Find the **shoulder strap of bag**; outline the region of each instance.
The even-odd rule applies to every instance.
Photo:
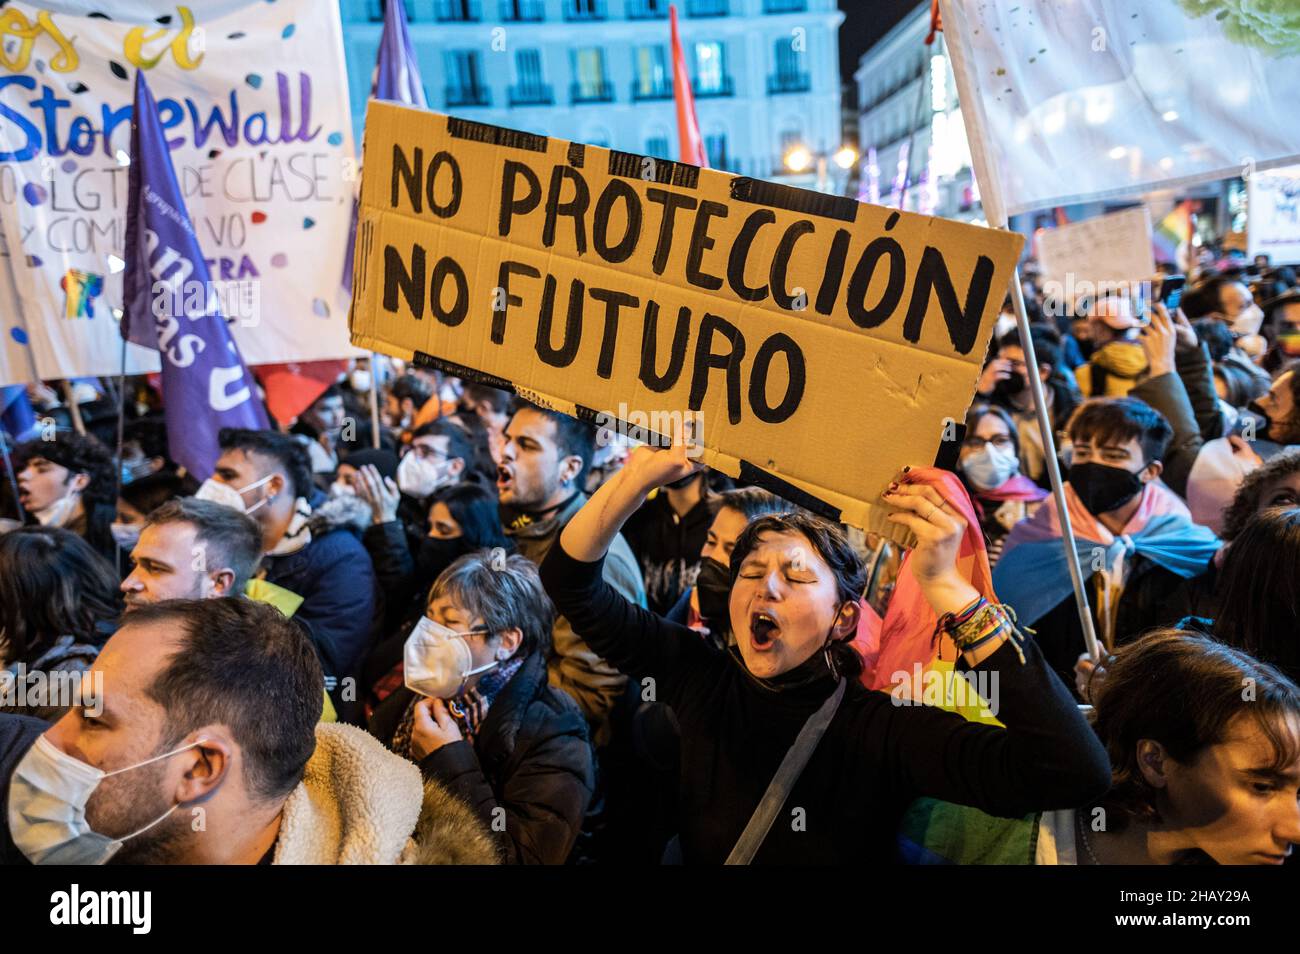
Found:
[[[765,839],[771,827],[837,710],[845,691],[846,681],[841,678],[835,689],[816,712],[808,718],[780,765],[757,807],[724,864],[730,865],[746,865],[750,863]]]

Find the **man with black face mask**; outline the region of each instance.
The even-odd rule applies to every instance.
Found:
[[[1075,412],[1067,427],[1073,451],[1065,490],[1081,568],[1088,579],[1090,602],[1099,638],[1109,647],[1130,641],[1150,627],[1174,624],[1193,603],[1193,580],[1207,572],[1220,543],[1211,531],[1192,522],[1186,505],[1159,480],[1172,429],[1166,420],[1149,406],[1133,398],[1088,400]],[[1012,529],[993,575],[994,590],[1016,611],[1020,624],[1033,628],[1044,655],[1068,686],[1074,663],[1085,646],[1061,539],[1060,523],[1054,499],[1049,497],[1035,514]]]
[[[694,582],[699,566],[699,556],[711,519],[707,477],[704,472],[698,472],[660,488],[624,525],[623,534],[639,563],[645,583],[648,608],[657,613],[664,614]]]
[[[1013,330],[999,339],[996,357],[985,366],[979,382],[977,395],[1006,409],[1014,419],[1020,438],[1020,471],[1041,486],[1046,487],[1045,442],[1039,428],[1033,404],[1024,349],[1017,330]],[[1053,427],[1050,445],[1054,453],[1059,446],[1059,438],[1071,414],[1080,400],[1072,372],[1062,363],[1061,350],[1042,329],[1034,329],[1033,341],[1048,411]]]

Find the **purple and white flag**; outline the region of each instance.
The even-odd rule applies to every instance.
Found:
[[[417,108],[429,108],[407,24],[403,0],[391,0],[385,4],[383,25],[372,83],[371,98],[396,102]],[[358,203],[354,195],[351,223],[343,268],[343,286],[350,294],[353,280],[353,252],[355,244]]]
[[[253,379],[243,361],[222,312],[218,290],[211,278],[179,187],[153,96],[142,71],[137,69],[131,137],[129,186],[125,244],[124,303],[121,332],[129,341],[160,352],[163,392],[170,456],[201,481],[210,476],[219,454],[217,435],[222,427],[266,429],[269,425]]]

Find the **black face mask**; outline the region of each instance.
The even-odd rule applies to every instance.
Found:
[[[728,567],[711,558],[706,558],[701,561],[695,584],[700,613],[708,626],[712,637],[722,645],[726,645],[726,635],[729,630],[729,614],[730,572]]]
[[[696,479],[700,475],[697,473],[693,473],[668,483],[664,486],[671,489],[681,489],[687,486]]]
[[[1010,377],[998,380],[994,387],[994,394],[996,397],[1007,398],[1017,395],[1025,389],[1026,385],[1023,376],[1017,373],[1013,373]]]
[[[420,576],[426,583],[432,583],[452,562],[472,549],[463,537],[445,538],[426,537],[422,540],[416,559],[416,565]]]
[[[1116,509],[1131,501],[1142,490],[1143,484],[1137,475],[1121,468],[1094,462],[1074,463],[1068,470],[1068,481],[1087,510],[1094,515],[1099,515]]]

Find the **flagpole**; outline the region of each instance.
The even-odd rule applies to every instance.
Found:
[[[370,407],[372,430],[372,447],[380,450],[380,420],[378,400],[378,354],[371,350],[370,357]]]
[[[70,379],[64,379],[62,383],[62,387],[75,431],[80,435],[85,436],[86,432],[84,424],[79,407],[74,398],[74,394],[72,384]]]
[[[1078,614],[1087,650],[1094,661],[1101,662],[1101,652],[1087,594],[1055,446],[1055,432],[1048,411],[1023,293],[1018,265],[1013,271],[1010,290],[1037,422],[1043,441],[1044,459],[1055,504]],[[952,65],[970,148],[974,173],[988,222],[1003,229],[1009,228],[1009,219],[984,146],[983,132],[987,127],[982,102],[971,79],[965,51],[959,42],[946,47]],[[953,16],[954,0],[940,0],[944,23],[950,25],[959,22]]]
[[[117,379],[117,414],[115,463],[116,491],[117,498],[120,499],[123,485],[123,468],[122,464],[124,437],[125,377],[127,355],[127,339],[122,335],[120,369]],[[119,569],[121,568],[122,547],[115,537],[116,557]]]
[[[0,450],[3,454],[5,464],[5,468],[20,522],[25,522],[26,515],[20,500],[20,494],[10,450],[10,434],[0,429]]]
[[[923,113],[924,99],[926,84],[925,79],[926,73],[923,71],[918,87],[917,107],[915,111],[914,121],[909,132],[906,147],[907,152],[906,163],[899,201],[898,209],[901,211],[905,210],[906,202],[906,195],[912,164],[914,138]]]

